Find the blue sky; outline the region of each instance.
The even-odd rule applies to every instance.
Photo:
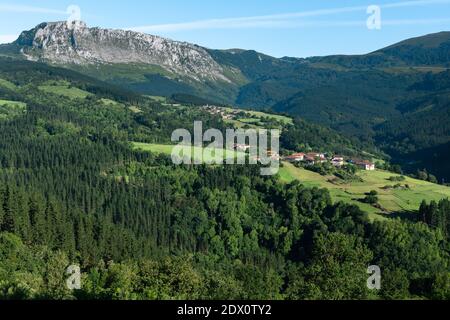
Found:
[[[24,0],[4,1],[0,0],[0,42],[8,42],[16,37],[23,30],[27,30],[44,21],[67,20],[66,12],[69,5],[77,5],[81,10],[81,18],[90,26],[97,26],[109,28],[126,28],[159,35],[177,40],[190,42],[211,48],[223,49],[230,48],[252,49],[278,57],[285,56],[305,57],[318,55],[367,53],[405,39],[430,33],[450,30],[450,0],[412,0],[408,1],[364,0],[355,1],[351,0],[222,0],[130,0],[126,1],[86,0],[52,0],[30,1]],[[368,5],[378,5],[381,9],[381,30],[369,30],[365,24],[369,16],[366,11]]]

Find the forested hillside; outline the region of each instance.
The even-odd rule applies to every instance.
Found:
[[[158,102],[69,71],[35,63],[0,60],[0,100],[4,102],[0,119],[0,299],[305,299],[450,298],[448,201],[425,203],[410,220],[390,219],[372,223],[358,207],[332,201],[328,190],[304,187],[300,182],[283,183],[278,176],[261,177],[258,166],[174,166],[169,157],[133,149],[130,141],[168,143],[173,129],[192,127],[194,119],[203,121],[205,126],[224,129],[223,120],[194,107],[170,108]],[[318,126],[310,127],[298,120],[287,134],[285,145],[295,149],[305,143],[297,134],[311,130],[313,135],[325,135],[309,142],[312,147],[325,146],[330,149],[342,144],[358,152],[359,146]],[[81,290],[69,291],[65,285],[65,269],[72,263],[80,264],[83,274]],[[367,267],[374,264],[383,268],[384,288],[378,292],[367,290]]]
[[[425,168],[448,181],[449,171],[447,163],[448,157],[448,145],[450,141],[450,71],[434,74],[427,74],[422,81],[409,88],[409,92],[414,96],[414,92],[420,93],[420,97],[405,99],[397,108],[402,114],[374,127],[376,144],[386,152],[391,155],[398,161],[405,164],[404,167],[411,171]]]
[[[363,145],[375,147],[388,155],[409,174],[426,169],[441,180],[450,180],[449,172],[443,164],[448,157],[446,147],[449,142],[448,117],[448,85],[450,61],[450,32],[440,32],[406,40],[371,53],[360,55],[340,55],[304,58],[276,58],[251,50],[215,50],[147,35],[118,30],[88,28],[84,23],[77,30],[70,30],[60,23],[43,23],[21,35],[14,43],[0,46],[0,55],[24,59],[24,53],[41,61],[74,70],[140,94],[164,96],[187,97],[192,101],[204,101],[254,109],[269,109],[301,118],[309,122],[329,127],[349,139],[356,139]],[[97,40],[97,32],[109,36]],[[75,47],[70,39],[76,39],[79,45]],[[155,39],[161,42],[161,46],[154,46]],[[126,46],[127,41],[140,45]],[[116,56],[115,51],[123,53]]]

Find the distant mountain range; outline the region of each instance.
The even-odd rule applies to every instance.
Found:
[[[378,51],[366,55],[317,57],[302,59],[286,57],[279,59],[256,52],[237,49],[227,50],[212,50],[188,43],[174,41],[156,36],[130,31],[95,28],[89,28],[82,22],[69,26],[64,22],[45,22],[28,31],[24,31],[14,43],[0,46],[0,54],[14,55],[31,60],[66,66],[101,78],[108,81],[124,85],[144,93],[160,94],[162,89],[165,95],[185,93],[198,95],[209,99],[213,98],[220,102],[256,108],[274,107],[279,110],[292,109],[291,105],[294,98],[309,89],[347,82],[351,72],[359,72],[377,71],[394,76],[400,72],[409,72],[411,67],[418,71],[438,70],[449,67],[450,55],[450,32],[444,32],[408,40]]]
[[[0,55],[43,62],[66,67],[99,79],[143,94],[171,96],[197,96],[208,101],[252,108],[267,108],[297,116],[313,122],[331,127],[350,137],[355,137],[380,147],[397,161],[412,168],[431,167],[435,174],[446,172],[440,160],[450,158],[450,152],[445,148],[450,142],[450,32],[443,32],[410,39],[366,55],[314,57],[305,59],[285,57],[275,58],[257,52],[237,49],[225,50],[212,50],[195,45],[130,31],[89,28],[83,23],[71,28],[65,22],[43,23],[28,31],[24,31],[14,43],[0,46]],[[422,151],[427,150],[429,156],[424,157]]]

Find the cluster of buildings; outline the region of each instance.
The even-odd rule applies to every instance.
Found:
[[[278,160],[282,160],[293,163],[304,163],[308,165],[313,165],[318,164],[329,163],[336,167],[343,167],[346,163],[355,165],[356,166],[363,170],[372,171],[376,169],[375,164],[369,160],[351,159],[346,159],[342,156],[336,155],[330,158],[324,153],[315,152],[303,153],[296,153],[283,157],[282,157],[277,153],[272,151],[268,151],[268,157],[272,159]],[[233,147],[234,150],[242,152],[248,152],[251,146],[246,144],[234,144]]]
[[[234,120],[237,115],[238,115],[240,111],[238,110],[228,110],[222,107],[220,107],[212,105],[206,105],[202,107],[207,112],[212,115],[216,115],[220,116],[223,120]]]
[[[311,165],[319,164],[324,163],[330,163],[336,167],[342,167],[345,163],[349,163],[355,165],[364,170],[372,171],[375,170],[375,164],[367,160],[351,159],[345,160],[344,156],[339,156],[337,155],[331,158],[327,158],[326,154],[314,152],[308,153],[297,153],[287,156],[283,158],[284,160],[292,163],[301,162]]]
[[[297,163],[301,162],[310,165],[329,163],[336,167],[341,167],[348,163],[356,166],[363,170],[372,171],[376,169],[376,167],[374,163],[368,160],[354,159],[346,159],[342,156],[336,155],[332,157],[328,157],[325,153],[316,152],[302,153],[295,153],[288,156],[282,157],[277,153],[268,150],[268,157],[277,160],[282,160],[293,163]],[[213,105],[206,105],[202,107],[207,112],[213,115],[217,115],[221,117],[225,120],[233,120],[243,111],[239,110],[228,109]],[[251,146],[246,144],[234,144],[233,149],[240,152],[248,152]]]
[[[367,160],[353,159],[346,159],[342,156],[336,155],[330,158],[324,153],[313,152],[307,153],[296,153],[283,157],[282,157],[277,153],[272,151],[268,151],[268,157],[272,159],[278,160],[282,160],[293,163],[304,163],[308,165],[313,165],[318,164],[329,163],[336,167],[343,167],[346,163],[355,165],[356,166],[363,170],[372,171],[376,169],[375,164],[372,162]],[[248,152],[251,146],[244,144],[234,144],[233,147],[234,150],[242,152]]]

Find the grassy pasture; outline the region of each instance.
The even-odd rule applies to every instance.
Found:
[[[293,119],[289,117],[280,115],[276,115],[262,112],[256,111],[244,111],[247,113],[253,116],[260,118],[271,118],[281,122],[285,124],[285,125],[294,123],[293,122]]]
[[[291,124],[293,123],[293,119],[289,117],[280,115],[271,114],[263,112],[258,111],[254,111],[239,109],[226,108],[224,109],[228,112],[236,111],[241,112],[243,112],[249,116],[253,117],[255,118],[245,118],[239,119],[237,120],[243,123],[254,123],[263,122],[263,119],[266,118],[273,119],[282,123],[285,125]]]
[[[187,148],[176,153],[182,158],[187,156],[193,159],[199,159],[201,154],[204,162],[212,162],[216,155],[218,156],[221,155],[214,150],[215,149],[209,150],[207,148],[191,147],[185,147]],[[175,145],[155,144],[132,142],[133,148],[145,151],[154,152],[152,153],[171,155],[174,149]],[[222,153],[224,160],[232,158],[245,158],[246,154],[242,152],[237,152],[232,150],[216,149]]]
[[[262,121],[260,120],[262,119],[250,118],[242,118],[237,121],[239,121],[245,124],[256,124]]]
[[[158,96],[146,96],[149,98],[157,102],[164,103],[168,102],[167,101],[167,98],[166,97]]]
[[[84,99],[93,94],[75,87],[72,87],[68,84],[61,82],[62,83],[54,84],[48,84],[42,85],[37,88],[42,91],[48,93],[66,97],[70,99]]]
[[[140,113],[143,111],[138,107],[134,106],[130,106],[129,108],[130,112],[131,110],[132,112],[138,114],[136,113]]]
[[[409,186],[409,189],[405,188],[397,189],[391,188],[385,189],[386,186],[393,186],[397,183],[387,180],[391,177],[400,175],[384,171],[361,171],[357,174],[363,179],[363,182],[355,182],[344,184],[337,184],[330,182],[330,178],[304,169],[298,168],[288,163],[283,163],[284,167],[280,169],[280,179],[285,182],[290,182],[296,179],[300,181],[307,186],[314,187],[327,188],[330,192],[334,200],[354,204],[370,214],[372,218],[379,218],[388,213],[408,212],[417,210],[423,200],[429,201],[433,200],[437,201],[444,198],[450,198],[450,188],[443,186],[407,177],[401,184]],[[372,190],[378,191],[379,203],[386,212],[374,207],[359,201],[365,197],[365,193],[370,192]]]
[[[106,106],[118,106],[121,104],[115,101],[110,99],[103,98],[99,100],[100,102]]]
[[[19,115],[25,112],[27,106],[25,103],[16,101],[2,100],[0,98],[0,119],[9,119]]]

